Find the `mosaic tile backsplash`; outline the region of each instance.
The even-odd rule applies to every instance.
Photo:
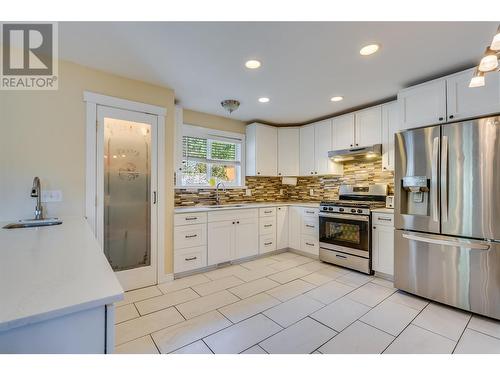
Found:
[[[245,196],[245,189],[232,189],[220,193],[221,204],[231,204],[245,202],[304,201],[317,202],[324,200],[331,200],[338,199],[338,189],[341,184],[358,184],[387,183],[389,187],[389,194],[393,194],[394,188],[394,176],[392,171],[382,171],[381,159],[369,162],[362,162],[356,161],[344,163],[344,176],[323,176],[297,177],[297,186],[282,185],[281,177],[246,177],[246,187],[251,190],[251,196]],[[175,206],[215,205],[215,189],[175,189]],[[314,194],[310,195],[311,188]]]

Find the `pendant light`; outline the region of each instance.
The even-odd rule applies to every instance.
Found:
[[[495,70],[498,66],[498,58],[495,51],[494,51],[488,46],[485,51],[484,55],[479,64],[478,69],[483,72],[489,72]]]
[[[484,72],[479,71],[476,67],[474,74],[470,82],[469,86],[470,88],[481,87],[485,86],[485,76]]]

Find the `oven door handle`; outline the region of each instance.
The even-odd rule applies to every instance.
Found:
[[[319,213],[319,217],[332,218],[336,218],[350,220],[365,222],[369,222],[369,216],[363,215],[340,214],[333,213]]]

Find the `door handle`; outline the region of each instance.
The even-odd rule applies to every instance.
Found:
[[[196,255],[195,257],[185,258],[185,261],[189,261],[196,260],[197,259]]]
[[[432,157],[432,161],[431,170],[432,168],[431,184],[432,208],[431,206],[432,212],[432,220],[436,222],[440,221],[439,220],[438,203],[438,186],[437,182],[438,178],[439,149],[439,137],[435,137],[433,140]]]
[[[270,227],[272,227],[272,224],[268,224],[264,225],[265,228]]]
[[[442,140],[441,167],[441,217],[443,222],[446,222],[448,219],[448,137],[443,135]]]
[[[155,190],[153,193],[153,204],[156,204],[157,200],[157,193]]]
[[[336,254],[336,257],[340,258],[347,259],[347,256],[343,256],[343,255]]]
[[[188,239],[189,238],[193,238],[197,237],[197,234],[193,234],[195,235],[186,235],[185,238]]]
[[[450,240],[432,237],[427,237],[411,234],[403,233],[402,236],[407,239],[426,243],[449,246],[468,248],[478,250],[490,250],[490,245],[470,241],[460,240]]]

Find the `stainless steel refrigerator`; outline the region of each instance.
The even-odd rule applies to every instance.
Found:
[[[399,289],[443,303],[480,314],[500,319],[500,116],[409,130],[395,135],[395,286]]]

